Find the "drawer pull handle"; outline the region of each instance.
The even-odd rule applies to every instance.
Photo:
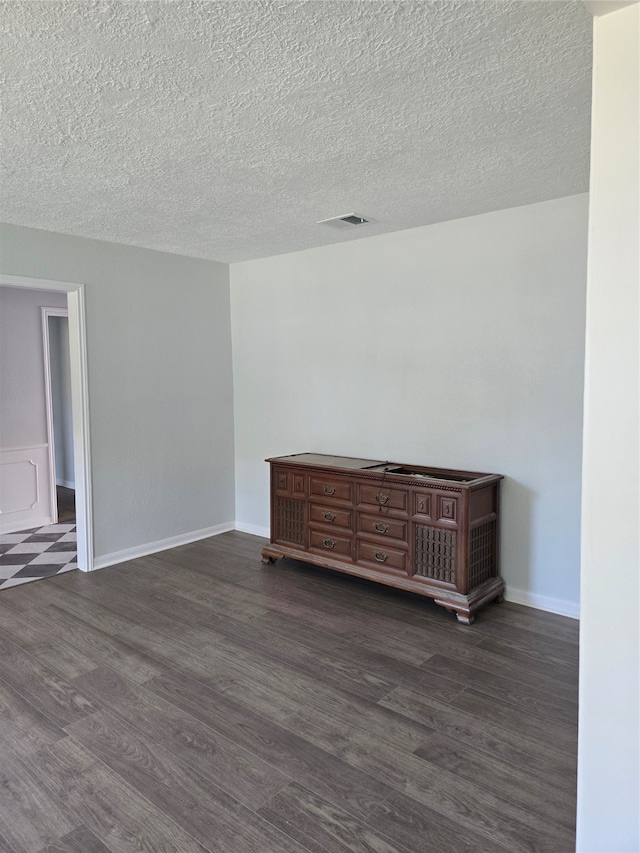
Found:
[[[336,517],[333,513],[329,512],[323,512],[323,518],[329,522],[333,522],[334,521]]]
[[[335,487],[329,486],[324,486],[323,489],[324,493],[328,495],[334,495],[335,493]]]
[[[374,558],[379,562],[386,562],[388,558],[388,555],[387,555],[382,552],[377,551],[375,552],[374,553]]]
[[[336,543],[334,540],[328,539],[323,539],[323,544],[326,548],[331,549],[335,548]]]
[[[387,533],[389,529],[389,525],[387,524],[379,523],[375,523],[374,526],[375,530],[381,533]]]
[[[389,498],[389,496],[388,495],[376,494],[375,498],[378,503],[382,505],[384,505],[388,502]]]

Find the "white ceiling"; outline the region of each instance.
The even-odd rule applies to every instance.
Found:
[[[587,191],[588,175],[592,19],[582,2],[512,0],[384,2],[354,0],[215,2],[18,2],[0,4],[5,87],[2,132],[2,219],[7,222],[232,262],[307,248]],[[349,231],[314,224],[318,220],[355,211],[378,221]]]

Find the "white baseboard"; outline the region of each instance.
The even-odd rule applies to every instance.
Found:
[[[235,526],[235,530],[269,539],[270,537],[270,532],[269,528],[265,528],[254,525],[241,523],[242,522],[236,522]]]
[[[71,481],[61,480],[60,481],[56,481],[56,485],[64,487],[75,491],[75,482]]]
[[[524,590],[516,589],[507,585],[505,593],[505,600],[536,609],[554,613],[576,619],[580,618],[580,610],[579,603],[535,594]]]
[[[94,559],[93,570],[100,569],[170,549],[224,533],[235,529],[234,523],[229,522],[175,536],[101,556]]]
[[[22,532],[25,530],[29,530],[44,527],[52,524],[52,517],[48,516],[39,518],[30,519],[27,528],[24,522],[20,523],[10,524],[0,527],[0,535]]]

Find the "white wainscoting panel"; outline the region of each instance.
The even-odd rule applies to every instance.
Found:
[[[27,447],[0,449],[0,533],[9,533],[50,524],[52,519],[48,444]]]

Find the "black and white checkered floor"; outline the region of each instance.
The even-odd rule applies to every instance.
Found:
[[[0,534],[0,589],[2,589],[53,575],[77,569],[77,536],[75,523],[60,523],[16,533]]]

